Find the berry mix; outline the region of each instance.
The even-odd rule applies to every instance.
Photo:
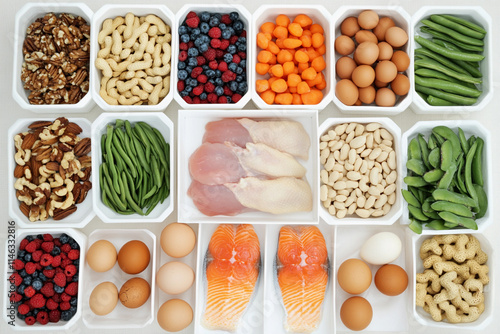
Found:
[[[237,103],[248,90],[246,72],[247,42],[247,34],[244,25],[237,12],[226,14],[203,12],[198,14],[192,11],[187,14],[186,18],[179,28],[179,39],[178,76],[177,89],[182,98],[188,103]]]
[[[16,290],[9,293],[10,302],[17,305],[17,317],[22,320],[28,325],[32,325],[37,322],[44,325],[50,322],[56,323],[60,320],[68,321],[76,314],[78,299],[78,281],[80,250],[79,244],[71,237],[63,233],[56,239],[50,234],[28,235],[20,243],[16,259],[13,263],[14,272],[8,280],[16,286]]]

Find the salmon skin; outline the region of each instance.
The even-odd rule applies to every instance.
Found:
[[[252,225],[246,224],[236,225],[220,224],[211,237],[205,262],[206,266],[207,296],[204,313],[202,319],[202,325],[208,329],[232,331],[236,330],[243,314],[250,302],[259,277],[260,257],[260,245],[258,237]]]
[[[286,315],[284,326],[288,332],[297,333],[310,333],[317,329],[321,320],[321,309],[327,287],[329,272],[328,252],[325,240],[320,230],[315,226],[285,226],[280,229],[276,262],[276,274]]]

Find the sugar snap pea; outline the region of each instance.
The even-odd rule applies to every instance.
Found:
[[[451,185],[455,175],[457,168],[456,162],[452,162],[452,163],[445,172],[443,176],[439,181],[437,185],[438,190],[439,189],[449,189],[450,185]]]
[[[430,165],[435,168],[439,168],[440,164],[440,147],[435,146],[434,149],[431,150],[429,154],[428,159]],[[432,136],[430,140],[429,138],[429,143],[432,139],[433,141]]]
[[[408,205],[408,208],[410,213],[412,217],[421,221],[426,221],[430,218],[426,217],[420,208],[415,207],[411,205]]]
[[[468,206],[469,207],[474,207],[476,204],[474,200],[470,197],[466,195],[454,192],[444,189],[437,189],[432,192],[432,197],[436,200],[440,200],[447,201]]]
[[[407,169],[418,175],[422,176],[425,173],[426,169],[425,165],[424,165],[423,161],[416,159],[409,159],[406,164]]]
[[[453,145],[451,140],[447,140],[441,145],[440,149],[440,153],[441,161],[440,166],[441,170],[446,171],[448,170],[454,161],[455,160],[453,152],[454,149],[452,145]]]
[[[427,145],[427,143],[421,133],[420,132],[417,136],[417,137],[421,151],[421,157],[424,164],[427,169],[430,169],[431,167],[428,160],[429,151]]]
[[[462,217],[447,211],[443,211],[438,213],[438,214],[444,221],[459,225],[473,230],[477,230],[478,228],[477,224],[473,219],[465,217]]]
[[[450,128],[440,125],[442,126],[437,126],[432,129],[433,134],[438,135],[447,140],[451,141],[453,152],[453,159],[457,159],[460,154],[461,150],[460,142],[458,137]]]
[[[411,159],[415,159],[420,160],[421,158],[421,151],[419,143],[417,138],[413,138],[410,142],[408,148],[408,158]]]
[[[410,221],[409,228],[414,232],[418,234],[421,234],[423,229],[422,227],[422,223],[418,221],[415,219],[410,219]]]
[[[401,189],[403,197],[407,203],[416,207],[420,209],[421,205],[417,198],[409,191],[404,189]]]
[[[436,168],[437,169],[430,170],[426,172],[423,176],[423,179],[428,183],[434,183],[439,181],[443,176],[445,172],[440,169]]]
[[[404,178],[404,182],[409,186],[418,187],[422,187],[428,184],[421,176],[407,176]]]
[[[432,202],[431,206],[434,210],[439,211],[447,211],[455,214],[461,216],[470,218],[474,216],[472,212],[469,208],[462,204],[460,204],[444,201],[437,201],[433,203]]]
[[[445,223],[443,220],[439,219],[435,219],[433,220],[425,225],[425,226],[435,230],[445,230],[449,229],[448,227],[443,224]]]
[[[478,199],[477,194],[474,187],[473,188],[472,175],[471,169],[472,167],[472,161],[474,157],[475,152],[477,148],[477,140],[470,148],[468,153],[467,154],[465,162],[464,177],[465,181],[465,185],[470,197],[474,200],[474,204],[473,207],[477,208],[478,206]]]
[[[472,163],[471,170],[472,168],[472,179],[473,183],[483,186],[484,184],[482,169],[482,154],[484,143],[483,139],[479,137],[478,137],[476,141],[477,145],[476,151],[473,158]]]
[[[473,185],[476,191],[478,197],[478,201],[479,209],[475,216],[476,219],[482,218],[486,214],[488,206],[488,199],[485,191],[483,187],[477,184]]]
[[[463,130],[459,127],[458,130],[458,134],[460,142],[462,149],[463,150],[466,155],[469,149],[469,146]]]

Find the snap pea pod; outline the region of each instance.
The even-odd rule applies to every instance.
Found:
[[[440,149],[440,154],[441,158],[440,169],[444,171],[447,171],[450,167],[454,161],[455,159],[454,160],[453,148],[451,140],[446,140],[442,145]]]
[[[444,211],[438,213],[438,214],[444,221],[461,226],[474,230],[477,230],[478,228],[477,224],[473,219],[459,216],[450,212]]]
[[[403,197],[407,203],[414,206],[415,207],[419,208],[421,207],[421,203],[418,200],[410,191],[403,189],[402,188],[402,193]]]
[[[462,172],[465,162],[464,158],[462,157],[459,161],[457,173],[456,175],[457,187],[461,193],[465,194],[467,192],[463,178]]]
[[[431,78],[427,78],[416,75],[415,78],[415,83],[422,86],[427,87],[431,87],[442,90],[446,92],[453,93],[465,96],[478,98],[482,93],[482,92],[475,88],[470,88],[463,85],[439,79]]]
[[[429,161],[429,163],[432,167],[437,168],[440,166],[440,147],[436,147],[430,151],[428,159]],[[430,142],[432,138],[431,136],[431,139],[428,141]]]
[[[479,185],[475,184],[473,185],[476,191],[478,197],[478,201],[479,209],[476,214],[475,217],[477,219],[484,217],[487,211],[488,205],[488,199],[485,191],[483,187]]]
[[[438,189],[449,189],[450,185],[451,185],[457,169],[457,166],[455,162],[452,162],[452,163],[448,168],[438,183],[437,186]]]
[[[425,225],[425,226],[435,230],[446,230],[450,228],[444,225],[445,223],[443,220],[439,219],[435,219],[433,220]]]
[[[415,219],[410,219],[410,221],[409,228],[414,232],[418,234],[421,234],[423,229],[422,227],[422,223],[418,221]]]
[[[484,182],[482,170],[482,154],[484,143],[483,139],[479,137],[478,136],[476,141],[477,145],[476,151],[473,158],[472,163],[471,170],[472,168],[472,179],[473,183],[483,186]]]
[[[445,173],[443,170],[439,169],[434,169],[429,171],[428,171],[423,175],[423,179],[428,183],[433,183],[437,182],[442,178]]]
[[[469,208],[462,204],[460,204],[444,201],[437,201],[431,204],[432,209],[436,210],[437,211],[447,211],[457,215],[470,218],[474,216],[472,212]]]
[[[428,184],[421,176],[408,176],[404,178],[404,182],[409,186],[418,187],[422,187]]]
[[[426,171],[426,168],[424,164],[421,160],[415,159],[411,159],[407,161],[406,165],[407,169],[418,175],[422,176]]]
[[[410,159],[414,159],[421,160],[421,151],[418,139],[414,138],[410,141],[408,148],[408,158]]]
[[[421,151],[421,157],[424,164],[427,169],[430,169],[431,167],[428,160],[429,151],[427,145],[427,144],[422,134],[420,132],[417,136],[417,137]]]
[[[467,154],[469,149],[469,145],[466,138],[463,130],[459,127],[458,130],[458,134],[460,142],[462,149],[463,150],[465,154]]]
[[[469,207],[474,207],[476,204],[474,200],[470,197],[466,195],[454,192],[444,189],[437,189],[432,192],[432,197],[436,200],[440,200],[447,201],[468,206]]]
[[[472,161],[474,157],[475,152],[477,148],[477,140],[470,148],[469,152],[467,154],[465,162],[464,179],[465,177],[465,185],[470,197],[474,200],[474,205],[471,205],[476,208],[478,207],[478,197],[472,182],[472,174],[471,170],[472,166]]]
[[[484,56],[479,54],[459,52],[457,51],[449,50],[423,37],[416,35],[415,37],[415,41],[420,44],[420,45],[440,54],[449,58],[453,59],[469,61],[480,61],[484,59]]]
[[[452,146],[453,152],[453,159],[457,159],[461,152],[461,148],[459,139],[457,135],[449,128],[445,126],[437,126],[432,129],[433,134],[440,136],[445,139],[450,141]]]
[[[409,213],[410,211],[411,216],[421,221],[427,221],[429,218],[422,212],[421,208],[418,208],[411,205],[408,205]]]
[[[430,18],[433,21],[446,27],[461,33],[464,35],[474,38],[479,39],[484,39],[484,38],[486,34],[485,32],[481,32],[474,29],[472,29],[467,26],[461,24],[449,19],[443,15],[431,15]]]
[[[438,146],[435,140],[434,141],[434,137],[431,135],[429,138],[428,143],[428,147],[430,151],[434,150]]]

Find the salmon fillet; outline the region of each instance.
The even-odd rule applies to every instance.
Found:
[[[233,331],[237,328],[241,318],[251,299],[259,276],[260,254],[260,246],[258,238],[252,225],[244,224],[240,225],[220,224],[212,235],[208,249],[208,262],[206,270],[207,286],[207,296],[204,315],[202,321],[203,326],[210,329]]]
[[[277,275],[282,298],[286,313],[285,327],[287,331],[298,333],[310,333],[317,329],[321,320],[321,307],[323,302],[328,281],[328,253],[324,237],[318,228],[314,226],[285,226],[280,229],[278,245],[278,266]]]

